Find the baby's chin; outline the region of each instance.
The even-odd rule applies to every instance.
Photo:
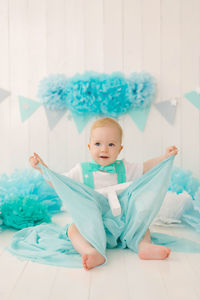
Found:
[[[114,163],[115,160],[114,160],[109,157],[100,157],[95,160],[98,164],[99,164],[103,166],[106,166],[111,164]]]

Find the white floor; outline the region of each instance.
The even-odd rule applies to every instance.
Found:
[[[20,261],[5,250],[5,246],[9,244],[13,231],[5,231],[0,233],[0,300],[60,300],[65,299],[76,300],[141,300],[145,299],[160,300],[185,300],[200,300],[200,254],[195,254],[171,253],[170,258],[164,261],[143,261],[138,258],[137,255],[127,249],[121,250],[116,249],[107,251],[108,259],[108,264],[104,266],[88,271],[81,269],[71,269],[49,266],[31,262],[32,261]],[[186,237],[196,241],[200,242],[200,236],[190,229],[182,227],[158,227],[152,226],[153,231],[168,233],[173,235]],[[55,218],[58,224],[63,224],[66,220],[66,216],[61,215]]]

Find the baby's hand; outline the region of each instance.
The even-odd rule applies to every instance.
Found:
[[[41,171],[41,169],[38,165],[38,163],[42,164],[42,165],[46,166],[44,162],[42,160],[37,153],[33,153],[35,154],[29,158],[29,161],[32,167],[40,171]]]
[[[168,147],[166,150],[165,157],[167,158],[171,156],[176,155],[178,154],[178,150],[176,146],[173,145],[173,146]]]

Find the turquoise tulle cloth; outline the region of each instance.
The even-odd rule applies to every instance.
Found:
[[[91,243],[106,259],[106,248],[128,248],[137,253],[138,251],[138,245],[161,207],[164,198],[167,191],[174,157],[170,157],[156,166],[133,183],[118,196],[122,211],[121,215],[117,217],[113,216],[106,197],[83,184],[75,181],[65,176],[56,173],[40,165],[47,180],[51,181],[56,191],[83,237]],[[22,258],[29,259],[42,263],[68,267],[82,267],[81,257],[73,247],[66,233],[68,226],[64,228],[53,224],[44,224],[24,229],[15,234],[8,249],[12,253]],[[171,245],[174,251],[193,252],[200,252],[200,244],[186,240],[159,234],[152,234],[152,241],[158,244]]]
[[[8,175],[4,174],[0,175],[0,231],[10,227],[16,229],[23,229],[23,228],[40,224],[44,222],[50,222],[52,215],[57,213],[61,211],[61,207],[62,203],[54,189],[51,188],[44,179],[42,175],[38,171],[31,169],[25,169],[23,170],[15,169],[12,174]]]

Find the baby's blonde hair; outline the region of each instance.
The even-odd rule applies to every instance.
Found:
[[[91,137],[92,131],[97,128],[102,127],[110,126],[115,127],[118,129],[120,136],[120,141],[122,142],[123,131],[119,123],[115,120],[109,117],[105,117],[105,118],[98,119],[98,120],[94,122],[91,128],[90,133],[90,139]]]

